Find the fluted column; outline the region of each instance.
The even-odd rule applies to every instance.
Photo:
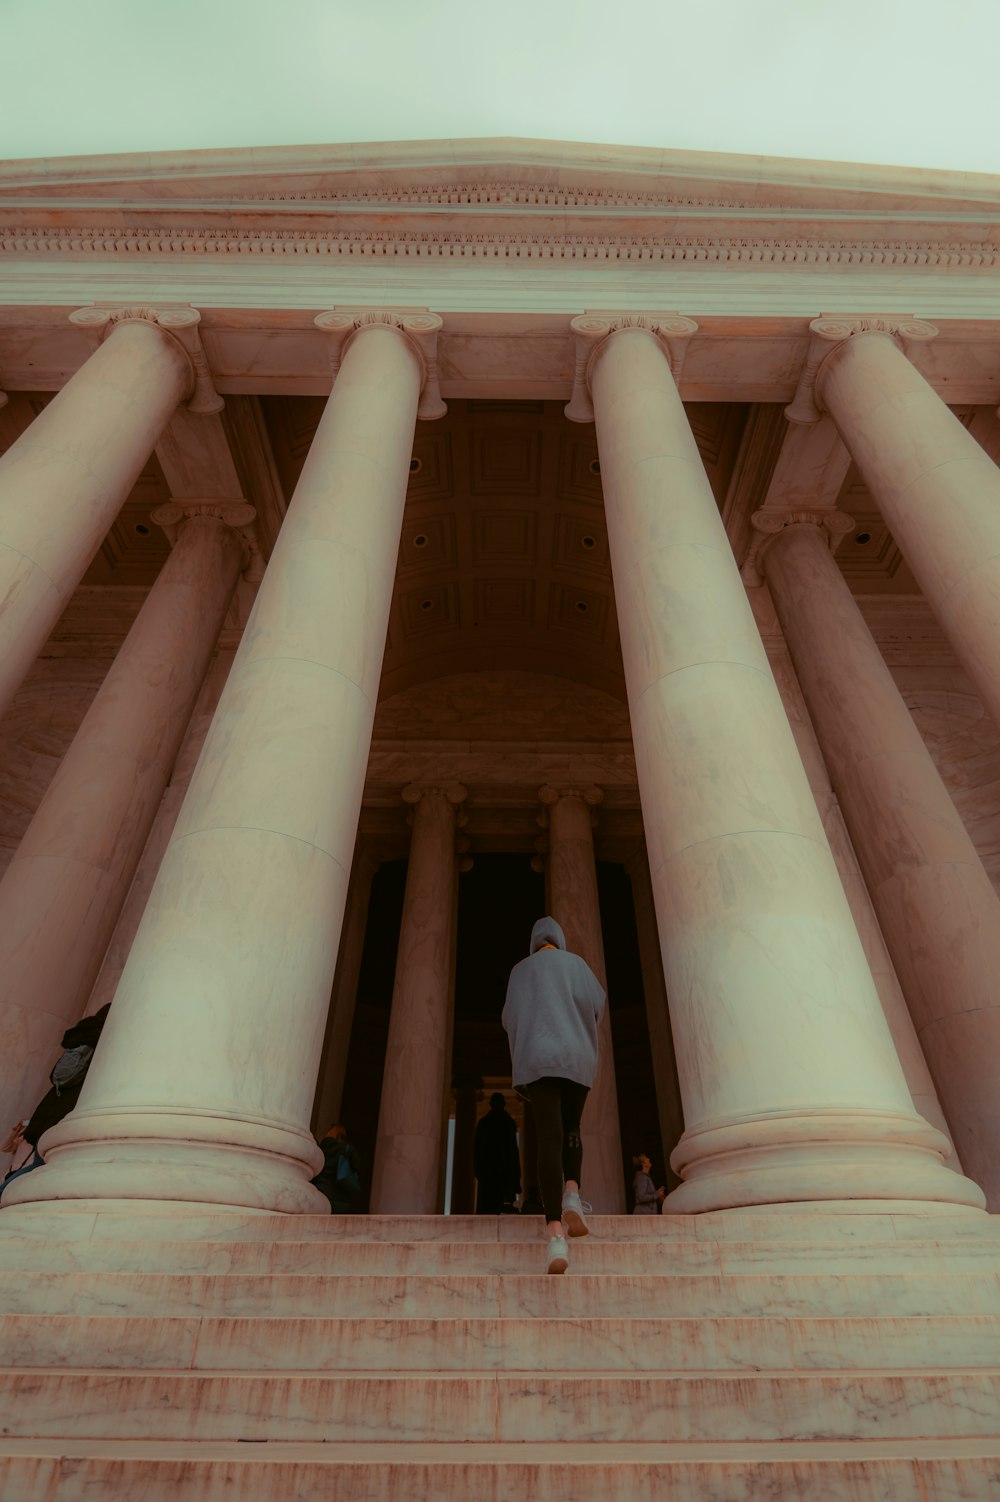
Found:
[[[967,1173],[985,1190],[989,1203],[1000,1206],[1000,1101],[996,1087],[1000,1060],[1000,901],[944,784],[818,526],[801,521],[782,530],[763,549],[762,566],[843,813],[926,1058]]]
[[[71,315],[71,323],[107,332],[105,340],[0,460],[0,714],[4,711],[26,675],[126,499],[177,404],[194,389],[194,370],[185,348],[166,326],[168,315],[145,310],[125,310],[115,313],[87,308]],[[196,326],[199,315],[193,310],[178,310],[172,315]]]
[[[438,1207],[444,1099],[448,1058],[454,903],[457,872],[456,809],[466,795],[461,786],[409,786],[402,795],[413,807],[413,824],[390,1017],[373,1172],[371,1206],[375,1213],[433,1214]]]
[[[235,527],[253,521],[253,507],[223,505],[213,508],[161,508],[179,528],[175,544],[37,810],[0,884],[0,1029],[10,1045],[0,1057],[0,1119],[16,1120],[30,1110],[48,1087],[48,1075],[64,1029],[80,1018],[123,904],[189,720],[248,549]]]
[[[564,930],[568,950],[583,956],[606,990],[606,975],[592,830],[594,809],[604,796],[600,788],[541,788],[539,796],[546,809],[548,829],[548,877],[551,914]],[[599,1213],[624,1213],[626,1209],[610,1011],[607,1005],[599,1027],[599,1054],[597,1074],[585,1107],[581,1132],[584,1153],[583,1184],[585,1195]]]
[[[884,1200],[983,1204],[977,1187],[942,1166],[948,1142],[915,1113],[822,826],[671,371],[695,325],[668,317],[641,327],[635,314],[620,324],[598,317],[576,319],[573,328],[590,352],[584,368],[595,411],[609,538],[637,768],[686,1126],[671,1163],[685,1181],[667,1200],[674,1212],[778,1202]]]
[[[828,410],[894,538],[958,656],[996,722],[1000,725],[1000,471],[903,353],[937,333],[933,326],[915,320],[878,329],[878,320],[819,319],[813,323],[813,358],[822,357],[815,374],[815,411]],[[801,396],[789,411],[791,417],[802,408]]]
[[[11,1187],[6,1201],[114,1199],[200,1203],[292,1212],[323,1211],[326,1202],[308,1182],[323,1161],[308,1128],[361,800],[389,610],[418,402],[427,367],[416,342],[441,324],[433,315],[320,316],[337,343],[338,372],[126,966],[78,1108],[44,1138],[47,1164]]]

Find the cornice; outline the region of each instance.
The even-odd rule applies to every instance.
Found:
[[[427,260],[573,262],[715,263],[918,268],[934,270],[993,271],[1000,265],[1000,247],[983,240],[913,240],[888,236],[876,239],[812,236],[785,236],[590,234],[542,235],[498,233],[413,233],[360,229],[354,233],[255,229],[242,232],[197,228],[104,228],[23,226],[0,228],[0,255],[23,256],[199,259],[258,258],[320,258],[337,261]]]

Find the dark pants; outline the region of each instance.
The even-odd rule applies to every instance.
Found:
[[[537,1173],[546,1222],[560,1221],[564,1181],[571,1180],[579,1183],[582,1164],[582,1145],[579,1128],[589,1088],[569,1080],[557,1077],[544,1077],[523,1087],[523,1092],[530,1104],[534,1115],[538,1148]]]

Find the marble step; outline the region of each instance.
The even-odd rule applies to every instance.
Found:
[[[304,1443],[260,1446],[220,1443],[66,1441],[48,1445],[43,1441],[0,1440],[0,1483],[9,1502],[135,1502],[268,1502],[293,1495],[297,1502],[367,1502],[422,1502],[460,1495],[464,1502],[596,1502],[627,1495],[631,1502],[762,1502],[762,1498],[807,1498],[812,1502],[978,1502],[992,1495],[1000,1477],[1000,1445],[983,1440],[918,1440],[908,1443],[905,1456],[894,1441],[752,1445],[576,1444],[572,1447],[542,1444],[345,1445]]]
[[[0,1439],[0,1493],[7,1502],[274,1502],[279,1498],[303,1502],[435,1502],[450,1496],[473,1502],[595,1502],[627,1497],[630,1502],[764,1502],[764,1498],[834,1502],[981,1502],[1000,1493],[1000,1443],[966,1438],[834,1442],[682,1443],[524,1443],[360,1444],[62,1440],[54,1441]]]
[[[0,1240],[9,1239],[263,1241],[423,1241],[462,1242],[537,1241],[542,1235],[541,1217],[258,1215],[232,1213],[91,1211],[55,1212],[42,1205],[21,1207],[0,1217]],[[734,1210],[690,1216],[591,1216],[594,1236],[609,1241],[657,1240],[678,1241],[874,1241],[1000,1238],[1000,1217],[973,1211],[826,1214],[813,1210],[763,1212]]]
[[[839,1372],[619,1374],[548,1371],[544,1373],[318,1373],[220,1374],[36,1369],[0,1372],[0,1406],[7,1438],[91,1438],[273,1441],[493,1441],[600,1442],[715,1443],[721,1441],[996,1438],[1000,1423],[1000,1371]]]
[[[0,1273],[0,1313],[44,1315],[279,1317],[297,1319],[324,1317],[539,1317],[586,1318],[855,1316],[1000,1315],[1000,1280],[992,1270],[951,1277],[935,1273],[760,1275],[629,1275],[609,1279],[600,1274],[575,1273],[566,1277],[440,1274],[427,1276],[348,1274],[53,1273],[37,1272]]]
[[[934,1316],[914,1318],[522,1318],[262,1318],[0,1315],[0,1347],[6,1367],[235,1372],[464,1372],[473,1368],[494,1372],[567,1370],[629,1373],[856,1370],[884,1372],[919,1368],[1000,1370],[1000,1316]]]
[[[544,1270],[545,1241],[496,1243],[308,1241],[253,1242],[34,1240],[0,1240],[0,1270],[102,1271],[375,1274],[541,1274]],[[1000,1243],[991,1238],[952,1241],[914,1240],[881,1243],[836,1241],[762,1242],[758,1241],[684,1242],[645,1240],[623,1243],[589,1236],[570,1243],[570,1274],[642,1275],[791,1273],[821,1270],[829,1274],[935,1272],[943,1275],[1000,1269]]]

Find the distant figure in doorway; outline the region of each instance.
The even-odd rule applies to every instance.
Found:
[[[474,1171],[477,1182],[476,1214],[483,1215],[514,1213],[514,1202],[521,1188],[520,1160],[515,1120],[506,1110],[503,1093],[495,1092],[490,1096],[490,1109],[477,1124],[474,1142]]]
[[[347,1129],[340,1123],[331,1126],[319,1143],[324,1155],[324,1166],[318,1175],[310,1182],[329,1199],[332,1214],[356,1214],[361,1192],[361,1178],[359,1161],[356,1150],[349,1140]]]
[[[589,1229],[580,1195],[582,1156],[580,1125],[585,1102],[596,1075],[598,1056],[598,1025],[605,1008],[605,991],[583,958],[567,951],[562,928],[547,916],[534,923],[528,957],[517,964],[510,975],[502,1018],[511,1049],[513,1086],[531,1103],[538,1139],[538,1177],[549,1239],[546,1258],[548,1273],[563,1274],[568,1266],[567,1231],[570,1237],[587,1235]]]
[[[0,1145],[0,1151],[17,1153],[23,1146],[32,1149],[28,1158],[10,1172],[0,1188],[0,1195],[13,1182],[43,1164],[44,1160],[38,1149],[39,1140],[43,1134],[69,1114],[76,1106],[112,1003],[107,1003],[94,1013],[84,1017],[65,1032],[61,1042],[62,1052],[50,1075],[51,1087],[35,1108],[28,1121],[15,1124]]]
[[[665,1188],[655,1186],[651,1174],[651,1160],[647,1154],[641,1153],[632,1158],[633,1167],[636,1171],[633,1178],[634,1201],[633,1215],[655,1215],[659,1213],[661,1203],[665,1195]]]

